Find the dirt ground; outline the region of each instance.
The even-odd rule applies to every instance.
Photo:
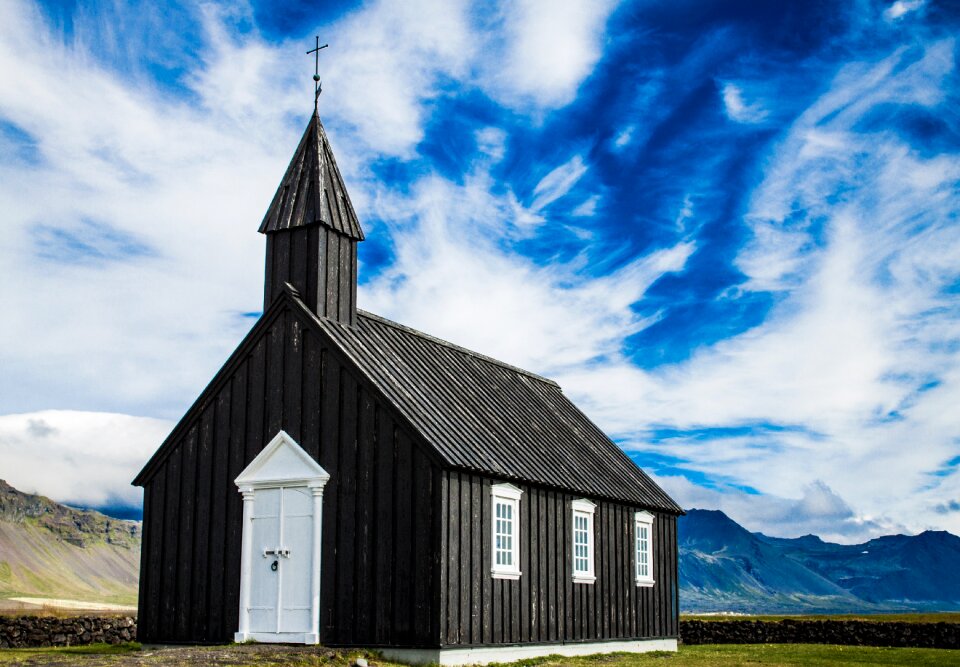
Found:
[[[31,649],[7,650],[0,653],[0,665],[21,665],[28,666],[51,665],[81,665],[85,667],[125,667],[163,665],[204,666],[208,665],[225,666],[257,666],[280,665],[350,667],[357,656],[366,655],[371,667],[383,667],[389,663],[378,662],[372,655],[356,651],[347,653],[321,647],[254,644],[241,644],[216,647],[170,647],[156,648],[144,647],[139,650],[126,650],[122,648],[116,653],[93,653],[81,646],[71,650]],[[110,650],[99,647],[99,651]]]

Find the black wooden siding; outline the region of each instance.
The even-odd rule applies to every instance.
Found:
[[[196,403],[138,479],[145,486],[145,519],[140,582],[139,640],[147,642],[231,642],[238,623],[242,502],[233,480],[281,428],[286,431],[332,475],[324,494],[321,602],[321,641],[327,644],[398,645],[435,645],[439,630],[439,566],[434,556],[439,544],[440,470],[393,410],[308,323],[299,311],[281,298],[262,319]]]
[[[321,225],[312,226],[267,233],[264,306],[265,311],[284,290],[286,282],[291,284],[299,293],[304,302],[313,313],[350,325],[356,322],[357,247],[354,241]]]
[[[441,588],[441,640],[444,645],[480,645],[527,642],[565,642],[678,637],[678,613],[676,516],[656,511],[653,527],[653,572],[656,583],[653,587],[636,587],[634,577],[634,507],[598,499],[594,522],[596,583],[574,585],[571,574],[571,501],[582,496],[537,486],[517,484],[524,492],[520,501],[520,566],[522,574],[518,580],[494,579],[491,574],[490,478],[472,474],[444,471],[441,483],[443,510]]]

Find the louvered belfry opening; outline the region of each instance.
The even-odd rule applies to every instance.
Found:
[[[259,229],[267,238],[264,305],[265,311],[288,283],[297,290],[308,307],[318,315],[352,326],[356,321],[357,244],[364,236],[319,116],[314,112]]]

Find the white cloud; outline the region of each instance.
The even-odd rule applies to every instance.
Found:
[[[42,494],[61,502],[85,506],[123,505],[133,507],[142,503],[142,490],[131,486],[132,479],[173,427],[169,421],[119,414],[54,410],[38,412],[0,416],[0,458],[3,462],[2,478],[16,488],[25,492]]]
[[[578,217],[591,217],[595,215],[600,199],[599,195],[593,195],[584,200],[584,201],[571,211],[571,215]]]
[[[484,50],[497,52],[503,56],[484,61],[480,81],[488,95],[502,103],[515,108],[549,108],[562,106],[573,100],[581,83],[590,73],[602,54],[604,26],[615,5],[611,0],[566,0],[559,2],[552,0],[522,0],[514,2],[503,2],[495,9],[484,6],[482,11],[489,14],[498,28],[490,33]]]
[[[804,486],[798,497],[787,498],[768,494],[760,495],[723,485],[713,489],[693,484],[683,476],[655,476],[656,481],[686,508],[719,509],[751,532],[762,532],[770,536],[793,538],[813,534],[827,541],[846,544],[861,543],[881,534],[891,534],[909,531],[905,526],[886,517],[874,518],[858,517],[844,500],[819,479]]]
[[[629,125],[617,134],[613,141],[613,147],[617,150],[621,150],[630,144],[630,143],[636,130],[636,125]]]
[[[505,154],[507,137],[506,133],[501,129],[493,127],[486,127],[479,130],[475,133],[478,149],[489,159],[495,163],[500,161]]]
[[[539,212],[568,193],[586,172],[587,168],[581,156],[576,155],[567,162],[555,168],[542,178],[535,187],[533,192],[534,198],[530,206],[533,211]]]
[[[528,224],[517,219],[510,195],[491,195],[488,177],[476,173],[461,186],[433,175],[416,182],[410,197],[384,192],[378,197],[379,215],[393,222],[396,261],[385,273],[360,288],[360,302],[365,308],[522,367],[545,373],[589,363],[597,358],[619,354],[622,338],[651,324],[631,311],[630,306],[641,299],[649,285],[665,274],[682,270],[694,247],[686,242],[648,254],[603,277],[592,278],[582,272],[586,257],[573,263],[539,267],[524,257],[503,250],[497,240],[513,235],[509,228]],[[556,191],[553,185],[543,191]]]
[[[721,94],[727,116],[735,122],[753,124],[765,121],[768,113],[759,102],[747,103],[744,99],[743,86],[731,82],[725,82],[722,87]]]
[[[925,5],[925,0],[895,0],[883,13],[884,18],[889,21],[898,20],[907,14],[917,10]]]

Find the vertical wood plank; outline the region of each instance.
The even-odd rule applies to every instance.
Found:
[[[294,286],[304,299],[309,299],[307,273],[309,229],[298,229],[287,233],[291,236],[290,249],[290,274],[288,282]]]
[[[443,645],[442,621],[445,616],[445,580],[444,565],[445,541],[446,537],[444,528],[446,524],[445,504],[446,490],[442,469],[438,466],[431,463],[432,488],[431,503],[433,508],[431,526],[431,541],[433,552],[430,559],[431,563],[431,598],[432,606],[429,641],[429,645]]]
[[[246,432],[244,461],[248,464],[265,446],[264,436],[266,428],[264,421],[266,376],[266,338],[261,338],[256,344],[252,351],[248,364],[248,399],[247,404],[248,418]]]
[[[290,315],[287,311],[278,316],[272,325],[267,335],[266,358],[266,408],[264,444],[272,440],[283,427],[284,356],[285,320]]]
[[[377,522],[378,528],[375,554],[376,562],[376,585],[377,601],[375,605],[375,640],[377,644],[385,644],[392,639],[394,550],[393,514],[394,506],[393,488],[395,459],[394,452],[393,421],[384,410],[377,410],[377,425],[378,433],[376,453],[377,463]]]
[[[233,482],[245,466],[244,455],[245,451],[248,363],[242,363],[231,381],[231,392],[229,458],[229,467],[227,475],[227,486],[226,543],[224,569],[225,592],[224,597],[224,621],[227,634],[223,641],[229,640],[233,632],[238,628],[239,614],[239,597],[240,563],[242,540],[242,498]]]
[[[543,491],[538,488],[531,488],[530,493],[530,501],[527,508],[527,523],[529,527],[527,531],[530,535],[530,556],[527,571],[523,574],[529,581],[528,585],[527,610],[529,629],[529,641],[537,641],[541,638],[539,630],[542,622],[540,618],[540,599],[543,594],[543,566],[545,565],[543,557],[543,532],[545,527],[540,519],[543,515]]]
[[[447,531],[447,518],[449,514],[449,475],[447,471],[436,468],[434,474],[436,481],[436,492],[439,497],[438,505],[439,509],[434,518],[434,529],[436,533],[436,543],[439,547],[435,555],[436,565],[439,573],[436,584],[438,586],[437,623],[433,629],[434,635],[441,646],[446,645],[447,621],[449,613],[449,575],[446,555],[449,550],[449,537]]]
[[[338,297],[338,289],[340,284],[339,269],[340,245],[340,235],[327,232],[326,237],[326,276],[325,313],[327,317],[336,319],[339,310]]]
[[[317,246],[318,256],[318,270],[317,274],[318,278],[317,295],[317,313],[322,316],[327,316],[328,312],[327,307],[327,294],[329,290],[329,237],[332,236],[326,229],[318,230],[320,233]]]
[[[537,612],[537,601],[542,592],[538,584],[543,563],[541,558],[538,539],[543,526],[539,520],[540,512],[540,491],[535,488],[526,488],[519,502],[519,532],[520,548],[521,591],[522,623],[521,632],[523,641],[536,641],[538,637],[539,618]]]
[[[472,571],[471,560],[473,553],[473,545],[471,541],[471,528],[470,524],[472,513],[471,475],[461,475],[461,480],[459,492],[459,506],[460,514],[458,518],[459,538],[459,572],[460,584],[459,599],[460,603],[459,616],[459,628],[458,633],[459,643],[469,643],[472,617],[471,610]]]
[[[181,452],[180,493],[177,582],[177,609],[175,637],[186,639],[190,637],[191,629],[190,611],[192,600],[192,551],[194,547],[194,506],[196,494],[195,484],[197,439],[198,435],[197,427],[193,426],[181,440],[179,446]]]
[[[150,566],[151,544],[153,539],[151,523],[149,519],[157,512],[152,505],[151,491],[153,484],[152,480],[145,485],[143,492],[143,513],[144,519],[141,526],[140,576],[138,582],[138,636],[149,637],[149,632],[145,629],[149,627],[152,621],[151,616],[153,612],[149,596],[150,582],[153,571]]]
[[[339,458],[340,365],[329,351],[325,349],[321,351],[321,375],[322,393],[320,456],[320,464],[332,476],[325,487],[323,507],[322,561],[321,578],[321,603],[323,611],[321,622],[325,643],[339,643],[337,632],[338,621],[336,612],[340,577],[336,570],[339,560],[337,537],[339,530],[340,466]]]
[[[148,543],[149,570],[151,574],[148,580],[148,606],[149,612],[142,627],[138,621],[138,637],[150,641],[161,639],[159,620],[162,612],[161,601],[162,580],[164,575],[163,566],[163,553],[166,548],[164,530],[164,522],[167,508],[165,500],[166,471],[170,462],[159,469],[144,491],[149,497],[150,514],[145,514],[145,521],[151,536]]]
[[[358,641],[369,644],[374,640],[373,623],[373,610],[376,603],[374,586],[376,572],[374,558],[374,551],[376,547],[376,513],[375,500],[380,487],[375,481],[376,466],[377,436],[375,406],[369,391],[359,387],[358,444],[358,510],[357,597],[359,606],[357,619]]]
[[[212,485],[213,459],[212,455],[214,430],[215,404],[211,403],[205,406],[200,417],[195,475],[196,500],[194,521],[195,527],[192,561],[194,583],[192,587],[193,601],[191,608],[191,633],[193,637],[205,639],[209,636],[209,612],[208,599],[210,587],[208,560],[210,544],[210,517]]]
[[[322,383],[322,345],[317,336],[309,328],[305,328],[303,332],[302,377],[302,395],[301,399],[302,411],[300,443],[304,450],[318,461],[320,460],[320,438],[322,399],[321,393]]]
[[[312,312],[318,313],[318,302],[321,297],[320,288],[320,278],[319,273],[321,269],[319,251],[321,240],[321,234],[326,232],[320,225],[312,225],[307,229],[306,258],[305,276],[306,280],[305,290],[302,294],[305,302]]]
[[[351,261],[350,265],[351,271],[351,276],[349,280],[350,294],[350,312],[351,318],[349,324],[356,325],[357,295],[357,272],[358,268],[357,255],[357,243],[350,243],[348,244],[351,255]]]
[[[356,245],[344,238],[340,241],[339,253],[338,298],[338,321],[346,323],[351,323],[350,311],[353,288],[351,284],[353,280],[353,275],[350,264],[351,252],[351,246]]]
[[[470,575],[470,633],[467,641],[475,644],[482,643],[482,580],[485,575],[482,567],[483,557],[482,551],[491,548],[482,540],[482,505],[485,500],[482,495],[482,485],[481,478],[477,476],[471,476],[470,481],[471,506],[470,525],[470,534],[471,548],[470,565],[468,571]]]
[[[284,347],[282,385],[283,389],[282,398],[283,428],[297,443],[302,445],[302,435],[301,424],[302,420],[303,368],[303,325],[297,316],[290,312],[287,317]]]
[[[492,643],[503,643],[504,639],[503,626],[503,580],[491,578],[492,592],[491,610],[492,614]]]
[[[557,628],[558,605],[560,584],[559,577],[562,570],[561,556],[557,546],[557,524],[558,502],[556,491],[545,491],[546,506],[545,519],[546,526],[544,533],[546,540],[546,548],[541,552],[545,555],[546,568],[547,620],[540,623],[546,627],[540,636],[547,641],[555,641],[559,639]]]
[[[561,517],[559,524],[561,531],[561,543],[563,547],[563,570],[562,577],[564,597],[563,601],[564,617],[564,632],[566,638],[574,638],[573,592],[570,523],[570,506],[567,494],[560,495],[562,509],[560,513]]]
[[[268,233],[266,240],[264,283],[264,295],[263,310],[265,311],[272,302],[274,295],[274,285],[275,283],[273,273],[273,257],[275,251],[273,245],[273,235]]]
[[[273,285],[272,298],[275,299],[278,294],[282,292],[284,283],[290,281],[290,266],[291,232],[278,232],[269,235],[273,237],[273,262],[272,271]]]
[[[460,643],[460,596],[461,590],[460,579],[463,573],[460,572],[460,532],[459,528],[461,511],[460,502],[460,489],[461,481],[459,473],[451,472],[448,476],[448,493],[447,538],[448,544],[447,549],[448,611],[446,643],[453,645]]]
[[[395,432],[397,462],[394,479],[396,518],[396,530],[395,534],[396,556],[395,568],[397,573],[410,573],[413,569],[413,553],[411,537],[413,533],[412,513],[413,509],[412,472],[412,445],[408,437],[398,428]],[[411,612],[412,608],[412,583],[409,576],[396,576],[394,595],[396,602],[393,622],[394,626],[395,639],[398,643],[409,642],[412,638]]]
[[[165,637],[177,638],[176,627],[177,615],[180,609],[177,603],[177,578],[179,567],[179,546],[180,524],[179,518],[180,500],[181,464],[182,450],[178,446],[169,456],[165,465],[166,476],[164,524],[163,575],[161,591],[161,604],[162,614],[158,625],[160,636]]]
[[[228,478],[230,430],[231,388],[228,382],[216,396],[215,421],[213,435],[211,501],[210,513],[215,519],[209,523],[209,573],[210,579],[208,616],[209,620],[207,639],[211,641],[225,640],[230,636],[224,624],[224,589],[226,525],[227,494],[235,492],[227,486],[232,483]]]
[[[492,556],[491,551],[493,518],[491,512],[491,505],[490,501],[491,485],[489,478],[484,477],[481,481],[481,496],[483,500],[480,507],[481,525],[481,570],[482,574],[481,585],[481,629],[482,643],[488,644],[493,643],[493,583],[490,574],[492,566]]]
[[[429,641],[432,624],[432,555],[431,551],[433,544],[431,533],[433,524],[432,515],[435,506],[433,500],[433,477],[430,462],[417,444],[413,449],[414,481],[414,549],[415,577],[413,598],[414,606],[413,615],[415,642],[421,646]]]
[[[356,629],[356,593],[357,488],[357,383],[350,373],[342,371],[340,384],[341,406],[339,453],[340,471],[339,503],[340,515],[338,521],[337,541],[338,553],[337,563],[338,593],[337,605],[338,627],[338,642],[343,643],[355,643]]]

